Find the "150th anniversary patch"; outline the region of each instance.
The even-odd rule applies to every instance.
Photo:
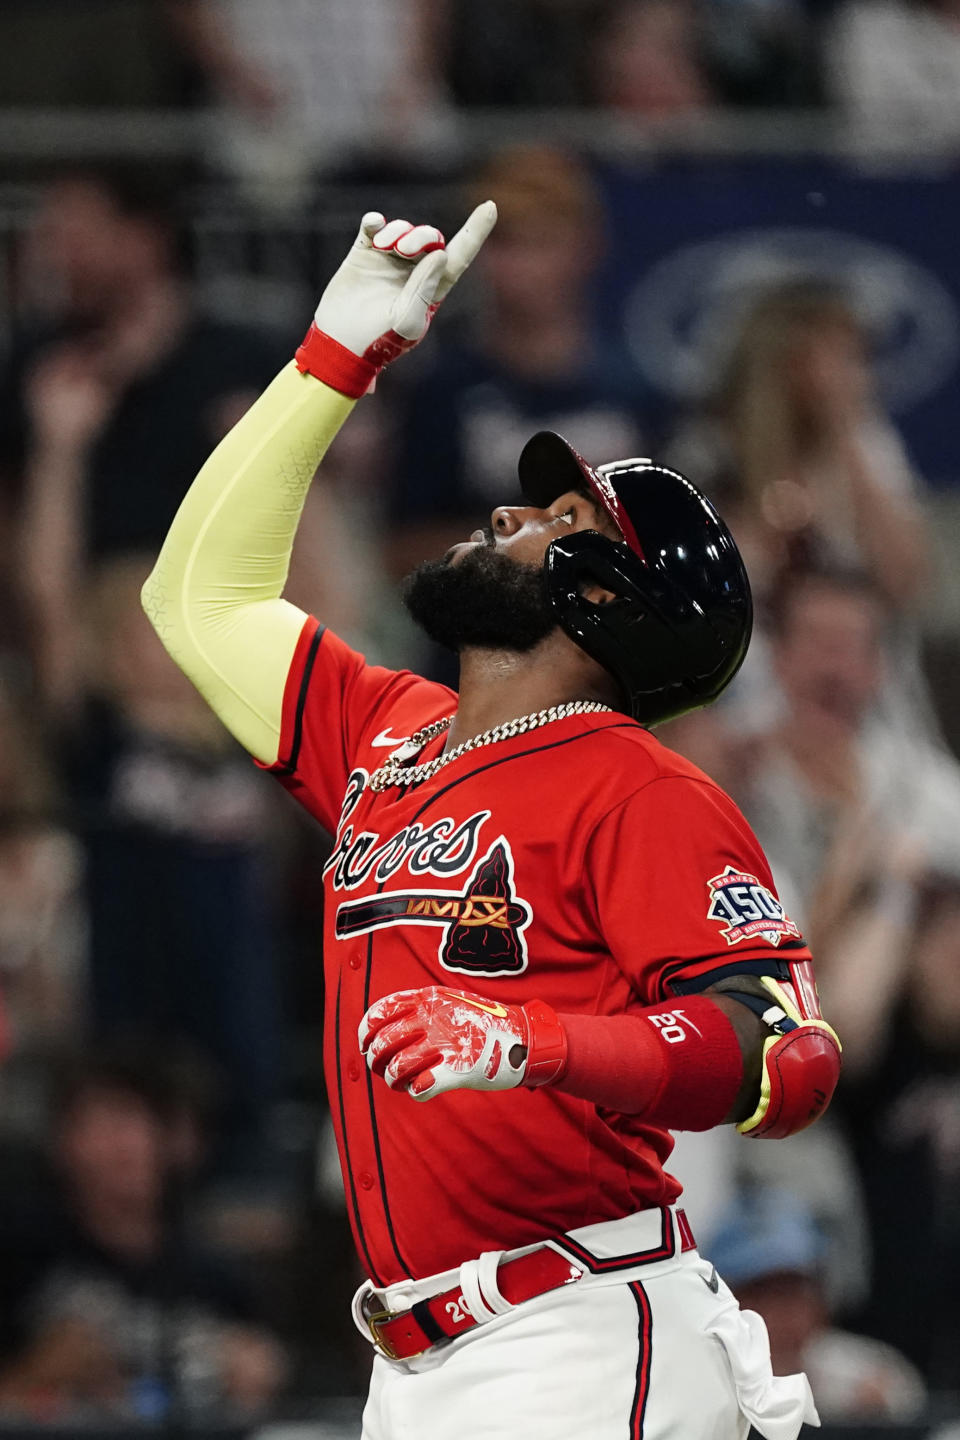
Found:
[[[723,872],[708,881],[710,900],[707,916],[723,925],[721,933],[730,947],[744,940],[761,938],[778,947],[783,939],[799,937],[799,929],[786,915],[780,902],[756,876],[728,865]]]

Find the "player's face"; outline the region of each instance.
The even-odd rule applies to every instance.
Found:
[[[467,648],[503,649],[523,652],[531,650],[557,627],[546,585],[543,562],[548,546],[562,535],[590,529],[613,529],[605,514],[594,501],[578,491],[568,491],[545,509],[529,506],[499,507],[493,512],[489,529],[476,531],[470,540],[454,546],[442,559],[421,565],[406,579],[402,598],[415,621],[438,643],[457,652]]]
[[[621,538],[603,508],[586,493],[578,490],[564,492],[546,509],[530,506],[500,506],[493,510],[489,529],[475,531],[469,540],[455,545],[444,558],[445,563],[460,564],[468,553],[480,546],[492,547],[515,562],[528,565],[542,564],[549,543],[563,535],[585,530],[596,530],[617,538]]]

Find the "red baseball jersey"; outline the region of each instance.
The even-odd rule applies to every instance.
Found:
[[[278,779],[336,838],[325,872],[326,1080],[357,1249],[370,1278],[379,1286],[444,1271],[484,1251],[517,1247],[578,1227],[673,1202],[681,1187],[663,1168],[674,1142],[667,1132],[549,1088],[488,1093],[462,1091],[419,1103],[370,1074],[358,1048],[358,1026],[369,1005],[390,992],[436,984],[465,988],[506,1003],[542,998],[560,1012],[621,1015],[739,972],[772,973],[812,990],[808,951],[778,902],[766,859],[738,808],[711,780],[622,713],[574,715],[463,755],[425,782],[373,793],[367,779],[405,738],[456,709],[454,693],[412,674],[375,667],[312,619],[304,628],[286,686]],[[442,752],[443,735],[420,752],[423,761]]]

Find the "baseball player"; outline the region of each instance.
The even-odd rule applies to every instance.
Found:
[[[710,503],[681,475],[640,459],[591,467],[556,434],[535,434],[519,458],[524,505],[497,507],[489,527],[413,573],[405,602],[430,635],[460,652],[460,695],[412,674],[376,667],[280,597],[304,495],[328,444],[383,367],[423,338],[433,313],[479,250],[497,215],[488,201],[447,245],[437,229],[367,213],[296,357],[210,457],[181,506],[143,596],[162,641],[233,733],[336,838],[325,872],[326,1076],[357,1250],[368,1278],[355,1299],[355,1322],[376,1348],[364,1440],[608,1440],[745,1436],[751,1421],[770,1440],[787,1440],[816,1415],[804,1376],[772,1377],[765,1331],[698,1254],[666,1165],[674,1131],[735,1123],[746,1136],[780,1138],[806,1126],[826,1108],[839,1072],[839,1042],[820,1017],[808,949],[778,901],[767,862],[737,808],[707,777],[656,741],[649,726],[715,699],[742,662],[752,622],[748,582],[731,536]]]

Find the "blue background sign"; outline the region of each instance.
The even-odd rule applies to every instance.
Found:
[[[604,333],[626,344],[644,379],[670,409],[694,403],[707,389],[742,314],[760,288],[796,276],[832,278],[847,287],[874,334],[882,395],[904,436],[916,467],[929,483],[940,486],[960,480],[960,428],[956,398],[960,356],[960,183],[954,177],[918,178],[862,173],[840,163],[815,160],[698,160],[645,169],[604,169],[599,174],[611,220],[598,297]]]

